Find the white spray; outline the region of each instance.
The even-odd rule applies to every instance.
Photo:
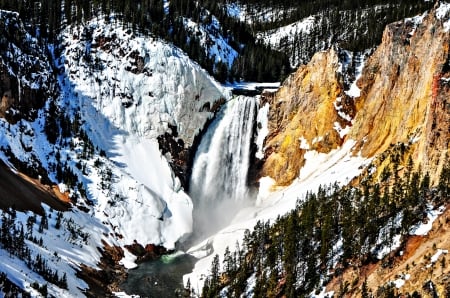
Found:
[[[195,204],[194,209],[195,232],[198,236],[215,231],[230,220],[234,212],[250,201],[251,193],[247,186],[247,177],[249,167],[254,120],[257,107],[255,98],[240,96],[229,101],[211,125],[202,140],[196,154],[192,171],[190,186],[190,194]]]

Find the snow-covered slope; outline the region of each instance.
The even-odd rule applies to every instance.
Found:
[[[208,18],[211,20],[209,24],[199,23],[196,22],[191,19],[184,19],[184,24],[190,33],[198,38],[202,47],[204,47],[209,58],[213,59],[215,63],[222,62],[230,69],[238,55],[235,49],[231,47],[228,41],[221,33],[222,30],[221,25],[215,16],[210,15],[208,11],[205,11],[204,20]]]
[[[221,87],[215,82],[196,64],[174,47],[154,39],[133,36],[131,32],[116,24],[108,24],[101,20],[93,20],[83,28],[69,28],[63,35],[64,53],[60,61],[62,70],[61,83],[64,87],[62,105],[69,106],[74,114],[79,111],[83,125],[94,144],[106,152],[107,159],[101,167],[93,165],[94,159],[88,162],[90,169],[85,177],[88,191],[96,202],[96,216],[107,222],[121,238],[120,243],[129,245],[135,241],[144,245],[149,243],[160,244],[172,249],[176,241],[191,231],[192,221],[192,202],[181,188],[179,180],[172,173],[165,158],[160,154],[156,137],[174,128],[186,147],[191,145],[195,136],[213,114],[211,110],[218,100],[226,95]],[[109,168],[113,182],[107,189],[99,188],[100,178],[105,168]]]
[[[111,124],[120,129],[141,136],[154,138],[170,130],[168,126],[176,126],[180,136],[187,144],[191,144],[194,137],[206,121],[212,115],[209,110],[219,98],[224,96],[222,87],[213,81],[202,69],[179,50],[157,39],[138,37],[121,25],[107,23],[102,19],[92,21],[84,27],[69,28],[62,35],[64,48],[64,54],[61,62],[67,75],[66,80],[69,87],[90,100],[95,108],[110,120]],[[84,105],[82,97],[75,104]]]
[[[0,90],[1,94],[0,117],[6,117],[12,121],[16,121],[20,118],[35,118],[37,109],[42,108],[45,102],[55,91],[56,84],[52,75],[51,63],[35,38],[25,31],[24,25],[21,21],[18,13],[9,11],[0,10],[0,46],[2,49],[0,52]]]
[[[58,183],[59,189],[77,200],[73,210],[65,213],[62,230],[56,230],[53,223],[56,213],[44,206],[52,215],[49,230],[42,233],[43,247],[30,244],[33,255],[41,254],[50,267],[68,275],[68,291],[64,290],[53,284],[49,284],[49,293],[55,296],[81,296],[87,285],[76,277],[76,271],[82,263],[95,269],[101,256],[99,251],[105,244],[122,247],[136,243],[162,245],[169,249],[174,248],[176,242],[192,231],[192,202],[173,173],[168,162],[169,155],[163,157],[156,137],[171,131],[174,139],[187,149],[220,103],[230,95],[202,69],[179,50],[157,39],[137,37],[117,22],[107,23],[102,20],[93,20],[84,26],[67,28],[61,35],[61,47],[48,49],[54,58],[61,94],[46,102],[45,108],[36,111],[36,119],[13,124],[0,117],[1,158],[10,165],[9,156],[14,156],[17,160],[30,167],[42,169],[48,173],[50,181]],[[27,290],[34,280],[42,285],[46,282],[19,260],[0,248],[3,263],[0,268],[8,277]],[[89,231],[87,239],[71,242],[71,231]],[[132,254],[126,253],[122,263],[128,267],[134,266]],[[48,127],[54,120],[58,127],[51,138],[45,132],[53,131]],[[26,226],[27,214],[19,214],[18,225]],[[76,181],[70,181],[68,174],[72,172]]]
[[[214,255],[218,254],[221,261],[227,247],[233,252],[236,248],[236,242],[241,244],[246,230],[252,230],[258,221],[265,222],[269,220],[273,222],[277,217],[294,209],[298,200],[302,200],[307,192],[317,190],[319,186],[335,182],[344,185],[361,173],[362,169],[370,163],[370,159],[366,159],[359,156],[353,156],[352,151],[355,142],[349,139],[342,147],[327,154],[322,154],[312,150],[306,154],[306,162],[299,177],[288,188],[272,189],[274,182],[270,177],[263,177],[260,181],[259,195],[254,205],[242,209],[232,217],[231,223],[219,232],[189,249],[188,253],[200,258],[192,272],[184,276],[184,284],[189,280],[193,289],[202,289],[205,280],[203,277],[208,275]]]

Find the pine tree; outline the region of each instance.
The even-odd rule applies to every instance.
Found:
[[[364,298],[370,298],[370,297],[367,285],[367,279],[365,279],[362,285],[361,290],[361,297]]]

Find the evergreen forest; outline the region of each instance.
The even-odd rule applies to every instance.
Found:
[[[315,52],[336,45],[351,51],[360,51],[374,47],[380,42],[383,29],[388,23],[421,13],[433,5],[432,1],[397,1],[375,0],[353,1],[320,0],[316,1],[269,0],[265,1],[244,0],[234,3],[245,12],[245,21],[230,14],[227,8],[231,5],[229,1],[217,0],[175,0],[167,2],[164,8],[164,0],[141,0],[137,1],[95,0],[90,1],[76,0],[0,0],[0,9],[18,11],[22,20],[26,20],[29,31],[44,44],[57,42],[59,32],[68,25],[77,24],[84,24],[94,16],[103,17],[108,21],[121,23],[138,34],[150,35],[164,39],[183,49],[194,60],[221,82],[238,80],[253,81],[281,81],[297,66],[302,63],[307,63]],[[208,35],[223,38],[239,55],[230,66],[225,61],[218,61],[214,55],[208,52],[208,45],[202,44],[198,36],[200,33],[187,28],[185,24],[186,20],[191,20],[206,28]],[[303,32],[292,32],[293,40],[281,40],[279,45],[271,46],[256,37],[256,33],[271,30],[300,20],[312,14],[316,20],[311,32],[307,34]],[[219,28],[212,25],[216,19],[220,23]]]
[[[210,271],[202,290],[202,297],[239,297],[246,293],[247,285],[251,282],[254,290],[253,297],[308,297],[312,294],[318,294],[332,278],[339,278],[347,268],[354,266],[359,267],[380,262],[384,268],[392,268],[395,258],[405,247],[406,240],[413,226],[426,221],[427,211],[448,204],[450,197],[450,166],[448,162],[441,174],[438,186],[431,187],[428,173],[422,176],[412,168],[412,160],[410,159],[401,176],[398,160],[389,168],[385,168],[378,179],[369,175],[358,185],[341,187],[335,184],[321,187],[315,193],[311,192],[299,200],[295,209],[288,214],[277,218],[274,222],[258,222],[252,231],[246,231],[242,244],[236,243],[234,250],[227,249],[223,256],[216,255],[213,260]],[[342,281],[339,293],[335,293],[336,297],[342,297],[359,284],[362,297],[397,297],[393,285],[380,285],[376,292],[368,291],[363,275],[350,284]],[[195,289],[185,288],[186,295],[190,296]],[[400,238],[400,246],[396,248],[395,241],[396,236]],[[416,293],[409,293],[413,298]],[[446,294],[450,295],[450,287]]]

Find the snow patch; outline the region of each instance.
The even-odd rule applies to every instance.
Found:
[[[392,228],[400,228],[403,217],[403,213],[398,213],[395,218],[389,220],[386,224],[379,232],[376,244],[376,246],[371,249],[371,253],[376,255],[377,259],[381,260],[387,255],[401,246],[401,235],[398,234],[393,236],[391,240],[389,230]]]
[[[124,249],[124,257],[119,262],[119,264],[123,265],[126,269],[132,269],[137,267],[137,265],[135,262],[137,258],[136,256],[132,254],[126,249]]]
[[[307,150],[311,149],[310,148],[310,147],[307,140],[303,137],[301,137],[300,140],[300,149]]]
[[[323,287],[320,293],[318,294],[314,294],[316,293],[311,294],[311,297],[314,298],[330,298],[335,296],[334,293],[336,292],[332,291],[327,292],[325,287]]]
[[[436,253],[431,257],[430,262],[432,263],[436,263],[439,258],[442,254],[448,254],[448,250],[446,250],[438,249]]]
[[[361,76],[363,68],[365,63],[364,58],[364,53],[363,55],[359,55],[353,58],[354,59],[356,60],[355,74],[355,78],[351,85],[350,86],[349,90],[345,91],[346,94],[351,97],[355,98],[360,96],[361,91],[357,85],[357,82]]]
[[[393,282],[395,286],[397,289],[402,287],[405,283],[405,280],[401,279],[398,279]]]
[[[341,127],[340,123],[336,122],[334,122],[334,128],[339,134],[341,139],[343,138],[350,132],[351,126],[347,126],[344,128]]]
[[[422,24],[425,17],[428,13],[426,12],[421,15],[416,16],[411,18],[407,18],[403,21],[406,23],[410,23],[413,25],[413,29],[408,34],[411,38],[415,33],[415,32],[420,24]]]
[[[427,235],[432,228],[433,223],[439,215],[443,213],[444,209],[442,206],[437,209],[439,210],[433,210],[433,207],[430,205],[427,210],[427,219],[425,223],[421,223],[412,227],[411,228],[409,232],[410,235],[418,235],[423,236]]]
[[[221,26],[219,22],[215,16],[211,15],[211,22],[208,26],[201,23],[194,22],[192,19],[188,19],[184,18],[184,23],[187,28],[199,38],[201,44],[206,50],[206,54],[211,58],[215,58],[215,62],[221,62],[226,64],[230,70],[234,61],[238,55],[237,51],[231,47],[225,38],[220,34]]]
[[[443,25],[445,32],[448,32],[450,29],[450,21],[449,17],[450,7],[450,3],[443,2],[441,1],[439,6],[436,11],[436,17],[441,20],[442,20],[446,21],[443,24]]]

